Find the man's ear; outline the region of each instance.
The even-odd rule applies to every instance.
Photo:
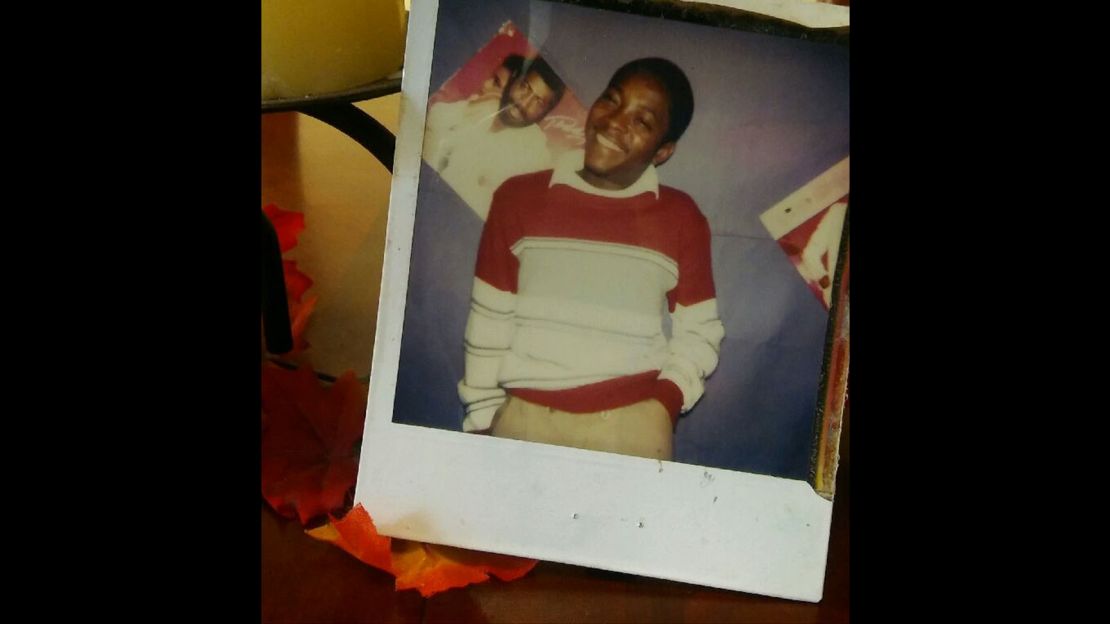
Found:
[[[676,148],[676,142],[670,141],[662,144],[657,150],[652,159],[652,163],[657,166],[664,164],[673,154]]]

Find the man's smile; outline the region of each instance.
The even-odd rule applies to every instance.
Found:
[[[597,143],[608,149],[623,153],[628,151],[624,147],[614,140],[600,133],[596,133],[595,136]]]

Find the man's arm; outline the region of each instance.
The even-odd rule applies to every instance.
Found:
[[[501,363],[510,348],[514,330],[518,261],[511,251],[511,245],[514,239],[513,228],[499,190],[495,195],[489,216],[484,227],[479,248],[469,315],[465,335],[465,373],[458,385],[459,396],[467,411],[462,425],[465,432],[479,432],[489,429],[495,412],[505,400],[505,391],[497,384]]]
[[[659,385],[655,396],[669,411],[673,421],[677,422],[678,415],[691,409],[704,394],[704,381],[715,369],[718,363],[720,346],[724,336],[724,329],[719,317],[712,274],[709,225],[699,212],[696,220],[683,230],[682,250],[679,260],[679,283],[668,295],[672,318],[672,337],[668,344],[668,357],[659,374]]]
[[[435,171],[442,171],[445,167],[450,150],[448,140],[456,125],[462,120],[466,102],[438,102],[429,108],[426,119],[422,157]]]
[[[505,391],[497,384],[500,365],[510,346],[513,332],[513,318],[515,311],[515,295],[501,291],[476,276],[474,283],[470,310],[465,333],[465,375],[458,385],[459,396],[464,405],[466,413],[463,423],[463,430],[469,432],[487,430],[490,426],[495,412],[505,400]]]

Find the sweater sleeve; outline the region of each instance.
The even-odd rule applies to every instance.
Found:
[[[673,420],[677,421],[678,413],[689,411],[704,394],[704,381],[717,367],[721,342],[724,337],[724,328],[719,316],[712,274],[711,249],[711,236],[707,220],[698,211],[695,218],[683,228],[681,251],[679,255],[679,284],[667,295],[672,321],[672,335],[668,345],[668,357],[661,369],[656,396],[669,410]]]
[[[503,190],[499,189],[495,195],[480,241],[469,313],[464,337],[465,359],[464,378],[458,383],[458,392],[465,409],[463,431],[478,432],[489,429],[495,412],[505,400],[506,394],[498,382],[500,366],[511,345],[516,307],[518,260],[510,249],[515,239],[513,223],[509,217]]]

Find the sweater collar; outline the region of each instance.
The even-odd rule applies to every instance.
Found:
[[[659,185],[655,165],[650,165],[636,182],[624,189],[612,190],[598,188],[588,183],[579,176],[577,172],[584,168],[585,150],[572,150],[562,155],[558,160],[555,165],[549,186],[563,184],[588,194],[612,198],[628,198],[650,192],[658,199],[659,193]]]

